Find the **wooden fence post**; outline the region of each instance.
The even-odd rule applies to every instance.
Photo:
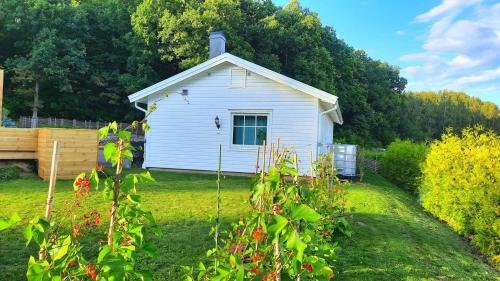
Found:
[[[3,115],[2,110],[3,97],[3,93],[4,75],[4,70],[0,69],[0,127],[2,127],[2,119]]]

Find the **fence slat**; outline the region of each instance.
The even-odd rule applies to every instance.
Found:
[[[99,121],[85,120],[81,121],[76,119],[67,119],[54,117],[42,118],[38,118],[35,120],[28,116],[20,116],[15,125],[19,128],[31,128],[32,123],[36,123],[37,127],[43,126],[50,127],[62,127],[67,126],[75,128],[98,129],[102,126],[107,126],[110,122],[106,121]],[[141,126],[138,126],[134,129],[129,130],[137,136],[143,136],[144,134]],[[128,123],[119,122],[118,125],[120,129],[127,128],[132,124]]]

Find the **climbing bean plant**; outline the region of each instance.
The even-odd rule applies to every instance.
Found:
[[[112,133],[116,136],[116,141],[107,143],[104,147],[104,158],[111,163],[111,169],[97,167],[90,172],[80,174],[73,182],[74,198],[66,204],[65,210],[50,219],[37,217],[31,220],[23,232],[28,244],[35,243],[39,249],[38,256],[31,256],[28,263],[27,280],[152,280],[151,274],[137,269],[138,254],[143,253],[158,255],[155,246],[147,240],[151,234],[162,235],[151,212],[144,210],[141,206],[141,198],[137,191],[137,183],[155,181],[148,172],[133,174],[123,173],[123,164],[125,159],[132,160],[132,152],[138,149],[131,145],[131,129],[141,125],[146,131],[148,127],[145,119],[133,123],[131,127],[121,130],[115,121],[99,130],[100,139]],[[101,190],[103,196],[110,204],[108,215],[109,223],[106,233],[96,233],[100,228],[102,214],[98,212],[92,199],[94,190]],[[98,250],[92,251],[91,243],[83,243],[83,239],[93,239],[97,239],[94,244],[99,245]]]
[[[344,184],[340,182],[336,176],[331,156],[323,154],[317,162],[311,164],[312,173],[316,177],[306,178],[300,177],[296,155],[285,148],[269,151],[269,168],[263,167],[255,180],[250,199],[251,211],[245,215],[241,215],[239,221],[232,224],[232,228],[221,236],[221,246],[208,250],[207,255],[215,260],[207,265],[200,263],[197,268],[185,267],[186,280],[331,280],[335,275],[333,264],[336,258],[335,250],[338,246],[338,239],[351,233],[347,220],[343,217],[344,211]],[[264,144],[263,149],[263,163],[266,163],[265,157],[266,153]]]

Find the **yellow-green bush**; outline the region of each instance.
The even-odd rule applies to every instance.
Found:
[[[400,187],[412,192],[416,192],[420,182],[421,170],[421,163],[424,161],[426,153],[426,146],[423,144],[418,144],[408,140],[403,141],[397,140],[390,144],[382,156],[381,161],[381,167],[380,171],[383,176]]]
[[[441,141],[436,141],[431,145],[426,159],[422,167],[422,182],[420,188],[422,203],[425,208],[440,219],[446,222],[456,231],[471,239],[474,244],[484,253],[490,256],[495,263],[499,265],[500,257],[500,136],[492,132],[484,131],[479,127],[464,130],[460,135],[456,135],[451,132],[443,135]]]

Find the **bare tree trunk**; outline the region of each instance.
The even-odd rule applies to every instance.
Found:
[[[40,81],[36,80],[35,85],[35,89],[33,105],[33,112],[32,116],[31,125],[32,128],[36,128],[38,123],[37,121],[38,117],[38,113],[39,95],[39,82]]]

